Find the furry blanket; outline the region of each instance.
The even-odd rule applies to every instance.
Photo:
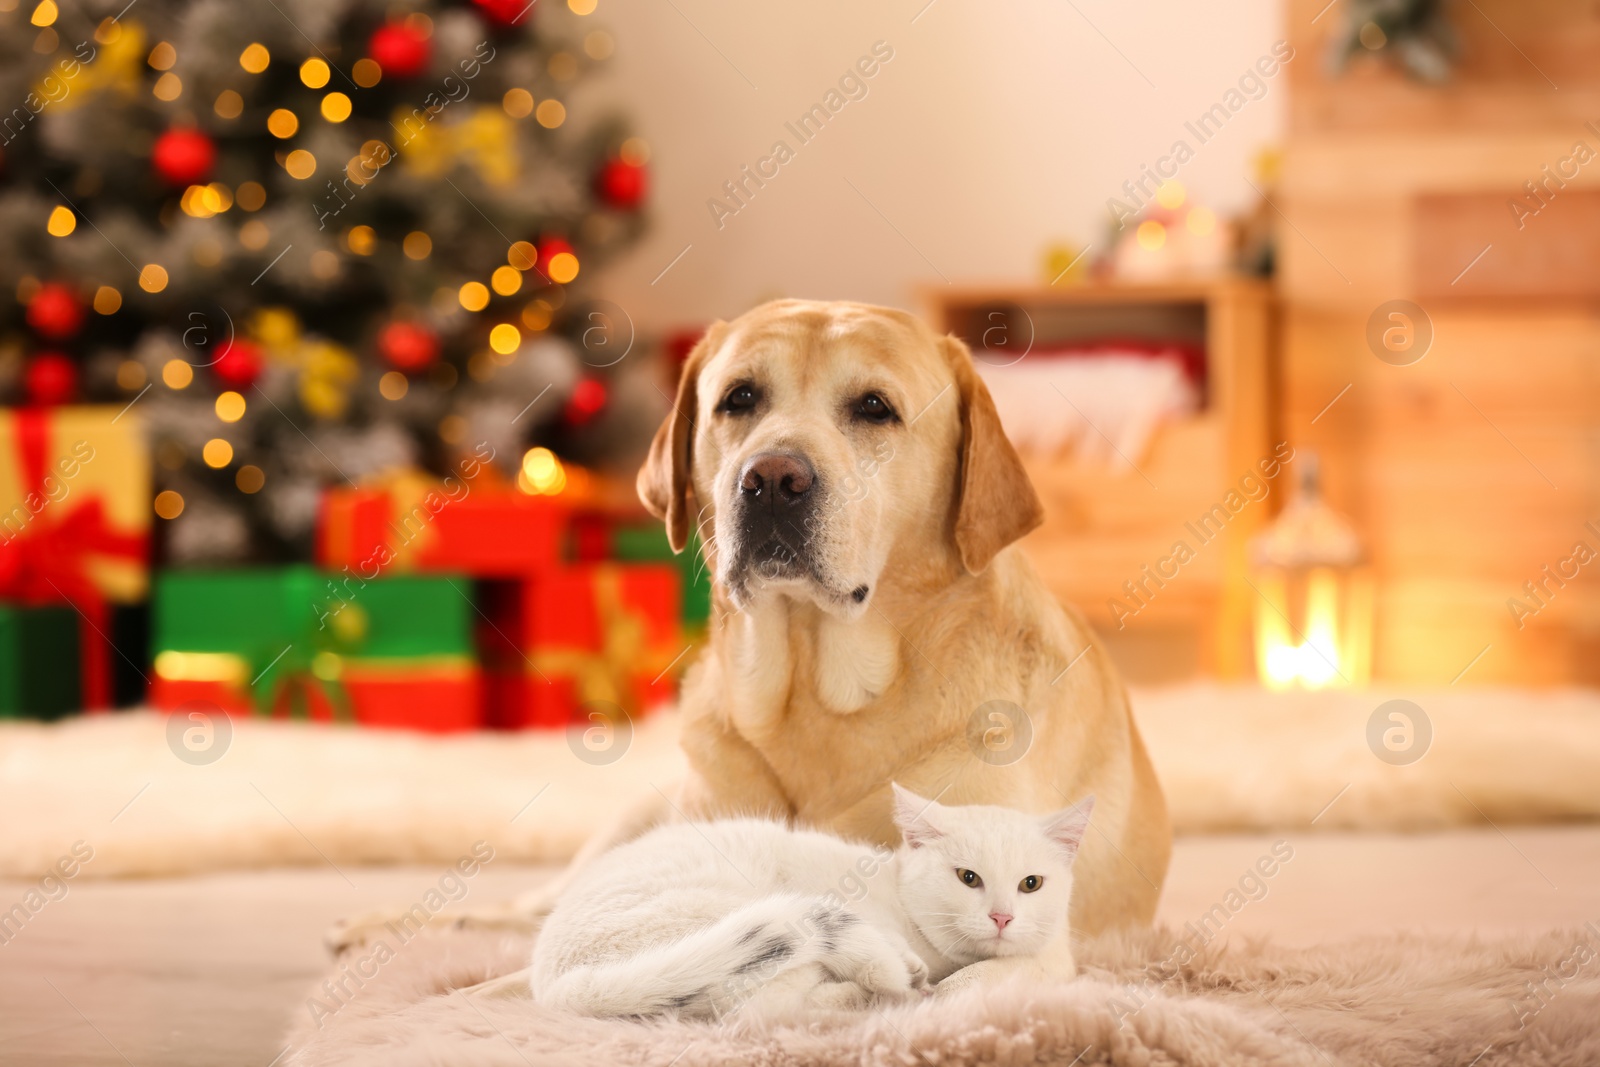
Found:
[[[1255,942],[1188,946],[1169,930],[1107,935],[1080,948],[1081,978],[1056,987],[998,985],[875,1012],[821,1017],[804,1026],[745,1030],[734,1024],[594,1021],[538,1009],[530,1001],[468,997],[457,990],[524,965],[530,941],[475,931],[418,935],[379,963],[374,945],[348,954],[294,1015],[284,1065],[539,1067],[551,1065],[919,1064],[966,1064],[1287,1065],[1291,1067],[1503,1067],[1511,1064],[1590,1067],[1600,1060],[1600,924],[1502,943],[1393,937],[1296,951]]]
[[[545,863],[564,859],[605,819],[656,783],[666,788],[683,770],[673,715],[657,715],[637,725],[625,754],[607,766],[583,761],[560,733],[427,735],[248,719],[236,720],[226,753],[212,764],[194,765],[175,756],[165,715],[134,713],[78,717],[56,724],[0,722],[0,877],[35,878],[79,838],[96,850],[83,877],[183,874],[216,869],[294,864],[450,863],[479,839],[491,841],[502,859]],[[1200,685],[1134,692],[1134,707],[1179,833],[1274,828],[1403,830],[1600,816],[1600,691],[1445,690],[1434,692],[1351,691],[1273,695],[1253,687]],[[1368,746],[1370,719],[1383,700],[1405,696],[1424,708],[1433,736],[1425,756],[1403,767],[1382,761]]]

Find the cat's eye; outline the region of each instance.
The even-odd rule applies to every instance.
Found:
[[[747,383],[740,383],[731,388],[717,408],[721,412],[732,414],[742,414],[753,410],[760,398],[759,392],[751,385]]]
[[[1035,892],[1042,887],[1044,880],[1041,876],[1033,875],[1029,875],[1022,880],[1018,886],[1019,890],[1024,893],[1031,893]]]
[[[973,888],[980,888],[984,885],[981,877],[975,872],[969,869],[956,869],[956,873],[959,879],[966,885]]]

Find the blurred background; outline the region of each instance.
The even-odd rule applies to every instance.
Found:
[[[1262,928],[1317,936],[1321,878],[1384,866],[1389,889],[1510,865],[1492,921],[1594,904],[1555,891],[1600,862],[1592,837],[1520,838],[1513,856],[1484,826],[1589,820],[1600,810],[1600,593],[1600,376],[1600,10],[1592,4],[1498,0],[1019,1],[1002,9],[959,0],[747,6],[710,0],[251,0],[0,0],[0,719],[0,795],[19,816],[0,841],[0,874],[29,880],[80,836],[98,849],[89,877],[310,865],[371,864],[451,859],[496,804],[496,845],[514,862],[557,862],[641,779],[676,768],[669,703],[710,625],[710,585],[695,552],[676,557],[634,496],[633,475],[674,390],[679,364],[705,327],[774,297],[859,300],[908,308],[967,341],[1045,503],[1047,522],[1023,543],[1053,591],[1083,611],[1125,673],[1181,833],[1345,829],[1357,838],[1298,867],[1310,904]],[[1164,919],[1204,909],[1241,845],[1181,845]],[[298,882],[306,928],[383,897],[384,880],[351,896]],[[1427,855],[1358,835],[1455,827],[1484,835]],[[1393,920],[1474,928],[1474,913],[1420,892]]]

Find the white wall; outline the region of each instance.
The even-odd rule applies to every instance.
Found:
[[[967,0],[876,0],[604,0],[585,24],[606,26],[618,41],[609,76],[584,91],[589,104],[611,99],[629,111],[653,149],[652,231],[636,252],[606,272],[604,289],[648,329],[700,323],[777,295],[855,299],[909,306],[921,282],[1039,281],[1044,247],[1065,239],[1105,241],[1106,200],[1181,137],[1198,144],[1182,125],[1215,103],[1282,34],[1276,0],[1018,0],[1001,4]],[[1179,179],[1203,202],[1221,211],[1250,204],[1249,161],[1281,129],[1287,74],[1281,73],[1184,167]],[[846,106],[816,139],[804,146],[783,126],[815,103],[880,39],[895,53],[868,84],[869,95]],[[781,137],[797,155],[719,231],[705,203]],[[686,245],[691,250],[655,284],[650,284]]]

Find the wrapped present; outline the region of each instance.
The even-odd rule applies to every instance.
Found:
[[[438,480],[410,472],[390,476],[379,484],[364,487],[328,489],[324,494],[317,526],[317,559],[321,565],[369,578],[381,573],[447,571],[479,577],[521,577],[558,563],[567,509],[552,497],[533,496],[484,480],[479,484],[466,477]]]
[[[153,705],[169,711],[199,699],[234,714],[265,714],[444,732],[482,725],[482,676],[471,650],[470,604],[464,578],[403,576],[366,581],[298,566],[274,569],[174,573],[161,576],[155,595]]]
[[[54,719],[81,708],[80,639],[80,618],[70,605],[21,606],[0,604],[0,718],[24,717]]]
[[[79,691],[83,706],[96,710],[110,706],[113,695],[113,661],[121,655],[109,640],[112,604],[141,600],[147,587],[150,514],[150,483],[147,453],[135,412],[108,407],[55,407],[0,411],[0,509],[0,585],[0,601],[14,606],[71,605],[79,628]]]
[[[684,653],[679,622],[680,576],[674,565],[647,564],[582,564],[554,569],[522,582],[488,584],[484,593],[485,622],[480,628],[480,643],[488,672],[490,725],[506,728],[562,727],[587,721],[585,707],[616,708],[634,719],[672,698],[675,680],[671,673]]]
[[[712,577],[702,555],[699,537],[692,533],[684,552],[674,555],[664,527],[658,520],[649,523],[618,527],[612,537],[612,556],[620,561],[656,561],[672,563],[678,568],[681,578],[681,619],[686,630],[697,633],[703,631],[710,617]]]

